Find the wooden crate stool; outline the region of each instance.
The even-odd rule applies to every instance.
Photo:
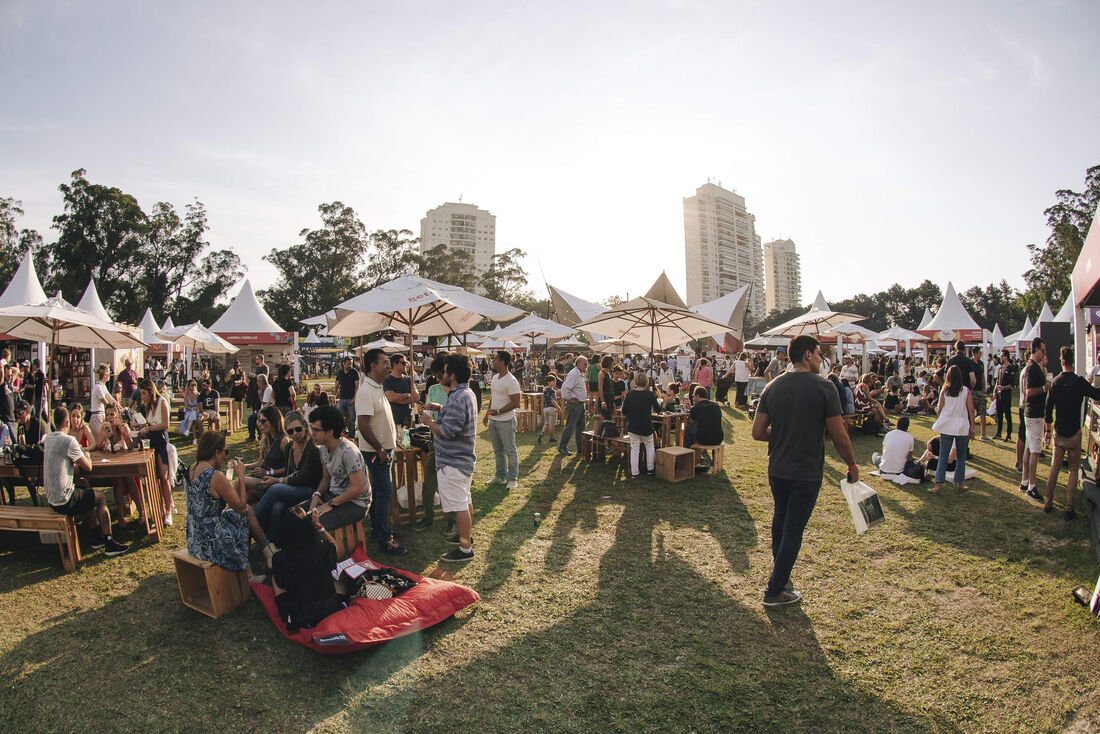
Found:
[[[363,520],[337,528],[330,532],[336,543],[337,556],[338,560],[343,560],[349,557],[357,544],[362,543],[365,551],[367,549],[366,538],[363,528]],[[396,499],[391,503],[391,508],[397,505]]]
[[[657,477],[670,482],[678,482],[695,477],[695,453],[692,449],[676,446],[657,449],[655,466]]]
[[[81,559],[76,523],[72,517],[60,514],[47,507],[31,507],[12,505],[0,506],[0,530],[9,530],[40,533],[47,532],[54,533],[61,557],[63,566],[66,571],[74,571],[77,564]]]
[[[251,588],[248,582],[246,571],[231,571],[211,563],[194,558],[184,547],[173,553],[178,585],[184,605],[196,610],[213,618],[217,618],[227,613],[249,599],[251,595]]]
[[[582,433],[581,452],[581,458],[588,461],[599,460],[603,460],[604,456],[604,448],[602,442],[596,435],[594,431],[586,431]]]
[[[536,412],[526,409],[516,409],[514,412],[517,419],[517,432],[528,432],[537,430]]]
[[[629,456],[630,448],[629,438],[623,436],[617,436],[604,439],[605,453],[609,456],[614,457],[623,461],[627,461]]]
[[[724,448],[725,444],[711,445],[705,445],[696,443],[691,447],[695,454],[695,460],[697,464],[707,451],[712,452],[712,462],[707,474],[715,474],[723,470],[724,454]]]

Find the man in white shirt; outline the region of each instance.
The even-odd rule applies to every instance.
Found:
[[[910,421],[908,416],[901,416],[897,422],[897,428],[887,433],[883,440],[883,446],[881,455],[877,451],[872,457],[872,463],[876,465],[882,474],[903,474],[923,481],[924,467],[913,459],[915,443],[914,438],[908,431]]]
[[[507,489],[515,489],[518,479],[518,453],[516,445],[516,432],[517,424],[514,411],[520,406],[521,387],[517,378],[510,373],[511,356],[509,352],[502,350],[494,353],[492,365],[494,372],[490,385],[491,391],[490,407],[486,411],[483,422],[489,429],[489,437],[494,449],[495,461],[495,474],[489,485],[507,483]]]
[[[566,414],[566,422],[559,439],[558,452],[563,455],[572,454],[567,447],[571,434],[575,439],[576,452],[580,453],[582,437],[586,421],[586,406],[587,394],[585,382],[588,365],[587,357],[581,356],[576,359],[575,366],[567,374],[561,388],[561,399],[565,406]],[[667,371],[667,364],[663,369]]]
[[[354,407],[359,435],[358,443],[369,477],[372,501],[368,511],[370,520],[372,540],[378,542],[380,551],[393,555],[403,555],[408,551],[397,542],[390,526],[390,509],[393,492],[391,474],[393,451],[396,444],[396,429],[389,402],[381,383],[390,372],[390,360],[382,350],[375,348],[367,351],[363,357],[363,366],[366,377],[361,383],[354,400]]]

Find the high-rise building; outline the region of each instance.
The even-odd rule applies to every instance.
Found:
[[[764,257],[766,288],[766,305],[769,313],[773,310],[785,311],[802,304],[801,293],[800,260],[793,241],[788,239],[769,242],[764,244]]]
[[[751,285],[746,321],[757,321],[765,317],[765,297],[761,242],[755,231],[755,217],[747,211],[744,197],[709,182],[696,189],[696,196],[683,198],[685,237],[687,304],[693,306],[715,300],[745,285]]]
[[[492,258],[495,254],[495,215],[472,204],[449,202],[427,212],[425,217],[421,221],[420,250],[422,254],[440,244],[469,251],[473,258],[475,268],[478,273],[484,273],[490,266]]]

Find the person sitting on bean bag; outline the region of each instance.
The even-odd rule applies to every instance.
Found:
[[[347,597],[337,594],[331,572],[336,568],[336,547],[328,531],[318,530],[310,516],[301,506],[294,506],[283,516],[281,535],[283,546],[272,558],[273,588],[276,594],[275,601],[282,619],[291,633],[301,628],[313,628],[329,615],[347,607]]]

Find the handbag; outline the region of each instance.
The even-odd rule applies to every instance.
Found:
[[[605,420],[600,423],[599,436],[601,438],[611,438],[618,437],[621,435],[617,425],[613,422],[615,421]]]
[[[849,483],[846,478],[841,480],[841,489],[847,501],[852,518],[857,534],[862,534],[869,528],[884,522],[885,518],[877,492],[869,486],[862,482]]]

